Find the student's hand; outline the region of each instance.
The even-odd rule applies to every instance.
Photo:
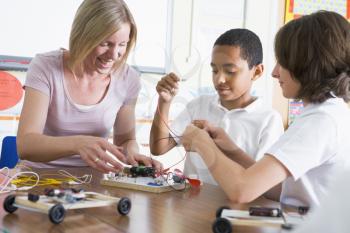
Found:
[[[159,95],[159,99],[167,103],[172,101],[173,97],[177,94],[178,90],[178,83],[180,80],[177,75],[176,75],[173,73],[169,73],[169,74],[161,78],[161,79],[157,84],[156,89]]]
[[[210,129],[210,128],[214,127],[213,125],[206,120],[194,120],[193,119],[192,124],[195,126],[201,129],[203,129],[207,131],[208,133]]]
[[[224,129],[220,127],[215,127],[211,125],[207,125],[205,129],[209,134],[212,139],[220,150],[225,153],[232,152],[240,148],[231,140],[231,139]]]
[[[207,146],[209,141],[213,141],[212,140],[209,135],[208,132],[195,126],[195,125],[192,124],[187,126],[181,138],[181,142],[187,152],[193,151],[197,151],[199,148],[203,148]]]
[[[113,156],[114,156],[122,162],[126,163],[126,156],[121,152],[122,148],[114,145],[103,138],[90,136],[78,136],[76,144],[76,151],[85,162],[90,166],[104,173],[113,172],[118,172],[123,169],[123,165],[116,160]],[[111,155],[107,154],[107,151],[112,154]]]
[[[226,152],[231,152],[236,150],[240,148],[231,140],[231,139],[226,132],[222,128],[214,126],[207,121],[205,120],[194,120],[192,123],[199,128],[206,130],[217,146],[221,151]]]
[[[129,154],[127,157],[127,163],[133,166],[138,166],[141,164],[148,167],[154,167],[157,173],[158,172],[162,172],[163,168],[163,164],[156,160],[150,157],[140,154],[132,154],[134,155]]]

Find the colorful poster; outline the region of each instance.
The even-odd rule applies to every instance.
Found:
[[[325,10],[337,12],[345,17],[350,21],[350,0],[286,0],[285,11],[285,24],[291,20],[320,10]],[[288,122],[288,126],[292,123],[296,116],[299,115],[303,107],[303,103],[300,101],[290,101],[289,103]]]
[[[22,85],[18,79],[14,76],[7,72],[1,71],[0,72],[0,111],[8,109],[14,106],[19,103],[22,98],[23,94],[23,90]]]
[[[342,15],[346,17],[349,21],[350,19],[350,0],[287,0],[286,2],[285,15],[285,21],[286,23],[291,20],[298,17],[315,12],[319,10],[327,10],[337,12]]]
[[[0,71],[0,152],[3,137],[8,136],[12,136],[16,135],[18,126],[19,116],[22,108],[24,95],[24,91],[22,87],[24,83],[25,77],[26,72],[14,71]]]
[[[303,102],[301,101],[292,100],[294,101],[289,101],[289,107],[288,112],[289,110],[288,125],[289,125],[293,122],[296,116],[300,115],[301,112],[303,108]]]

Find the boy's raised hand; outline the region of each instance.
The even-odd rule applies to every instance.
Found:
[[[169,74],[161,78],[161,79],[157,84],[156,89],[159,95],[160,99],[164,101],[165,102],[171,102],[174,96],[177,94],[178,90],[178,83],[180,80],[177,75],[173,73],[169,73]]]

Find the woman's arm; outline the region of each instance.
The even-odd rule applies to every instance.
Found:
[[[118,112],[115,122],[113,132],[113,143],[118,146],[122,146],[124,148],[124,152],[127,158],[127,162],[133,166],[137,166],[140,162],[147,166],[154,166],[159,172],[162,168],[162,164],[155,160],[143,155],[139,154],[139,149],[138,145],[136,141],[135,128],[135,106],[136,100],[131,103],[122,106]]]
[[[75,136],[56,137],[43,135],[43,131],[47,116],[49,101],[49,97],[41,92],[30,87],[26,87],[24,102],[20,118],[17,136],[17,148],[21,159],[37,162],[46,162],[73,155],[78,154],[92,167],[104,172],[122,170],[122,165],[117,162],[104,152],[107,150],[114,154],[123,161],[124,157],[115,146],[109,143],[105,139],[96,137],[79,135]],[[114,166],[107,166],[107,162]],[[97,158],[99,162],[97,163]]]
[[[239,203],[244,203],[252,201],[283,181],[290,175],[289,171],[276,159],[270,155],[266,155],[260,160],[249,167],[245,168],[233,160],[229,159],[216,145],[207,132],[192,125],[187,127],[187,128],[183,136],[182,141],[187,151],[188,150],[195,150],[200,154],[207,165],[212,175],[232,201]]]
[[[49,97],[41,92],[29,87],[26,87],[24,102],[20,118],[17,136],[17,149],[21,159],[44,162],[58,159],[75,153],[74,140],[72,137],[57,138],[43,135],[43,129],[46,121],[49,102]]]

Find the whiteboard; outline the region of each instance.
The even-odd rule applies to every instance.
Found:
[[[59,49],[60,48],[68,48],[69,35],[74,16],[82,0],[0,0],[0,7],[1,11],[0,18],[1,25],[0,48],[0,55],[7,55],[23,57],[34,57],[35,54]],[[171,0],[126,0],[127,3],[134,16],[139,31],[138,40],[134,51],[130,56],[129,63],[138,67],[142,71],[164,72],[166,65],[166,55],[169,50],[169,28],[171,17]]]

